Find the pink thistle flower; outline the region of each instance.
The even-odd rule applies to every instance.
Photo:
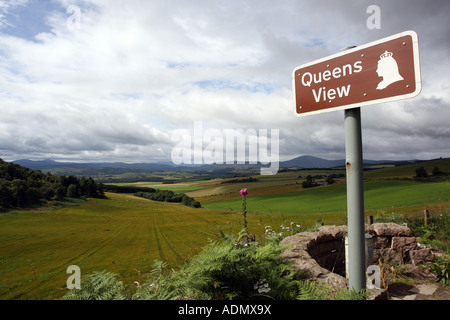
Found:
[[[240,190],[240,194],[245,197],[246,196],[248,195],[248,191],[246,187],[245,189]]]

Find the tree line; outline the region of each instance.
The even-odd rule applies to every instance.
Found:
[[[162,190],[149,187],[123,186],[105,184],[105,191],[117,193],[131,193],[135,196],[142,197],[150,200],[164,202],[176,202],[181,203],[188,206],[196,208],[201,208],[201,203],[183,193],[176,193],[170,190]]]
[[[164,202],[176,202],[184,204],[184,205],[196,208],[201,208],[201,203],[183,193],[176,193],[170,190],[162,190],[156,189],[156,192],[140,192],[134,193],[135,196],[142,197],[150,200]]]
[[[226,180],[221,182],[221,184],[234,183],[246,183],[257,182],[258,180],[257,178],[249,177],[250,178],[238,179]]]
[[[97,184],[91,177],[87,178],[78,178],[74,176],[59,176],[48,173],[44,173],[39,170],[35,170],[24,167],[17,164],[0,159],[0,208],[7,208],[24,207],[41,203],[44,201],[58,200],[62,200],[66,197],[78,198],[80,197],[101,198],[105,198],[102,184]]]
[[[420,167],[415,170],[416,174],[415,178],[425,178],[429,176],[427,171],[423,166],[421,167]],[[440,170],[438,167],[434,167],[432,171],[432,176],[439,176],[446,175],[449,173]]]
[[[326,176],[322,175],[315,175],[317,176],[308,175],[306,178],[306,180],[302,182],[302,186],[303,188],[307,188],[316,187],[320,185],[320,184],[315,182],[316,177],[317,178],[322,178]],[[326,177],[326,183],[329,184],[334,184],[337,182],[333,179],[337,178],[340,178],[345,177],[345,174],[331,174],[327,176]],[[297,177],[300,179],[301,177],[302,176]]]

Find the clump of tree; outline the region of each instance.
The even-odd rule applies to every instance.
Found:
[[[234,183],[246,183],[257,182],[258,180],[257,178],[249,177],[250,178],[238,179],[232,179],[230,180],[222,181],[221,184]]]
[[[315,179],[321,179],[326,178],[325,183],[326,181],[326,184],[335,184],[336,182],[336,178],[346,177],[345,176],[344,174],[331,174],[327,176],[325,175],[319,175],[311,176],[313,175],[308,175],[302,183],[302,187],[305,188],[317,187],[323,185],[325,184],[318,182],[320,183],[315,182]],[[301,179],[301,176],[297,177]]]
[[[184,204],[184,205],[196,208],[201,208],[201,203],[183,193],[176,193],[170,190],[165,190],[155,189],[155,192],[142,192],[142,191],[134,193],[135,196],[142,197],[150,200],[164,202],[175,202]]]
[[[428,174],[425,168],[423,167],[419,167],[419,168],[415,170],[416,174],[416,177],[419,178],[425,178],[429,175]]]
[[[104,189],[106,192],[121,193],[132,193],[143,192],[147,192],[151,193],[156,192],[156,188],[147,187],[127,186],[123,186],[106,184],[105,186],[104,184]]]
[[[447,175],[448,173],[443,171],[438,167],[434,167],[432,171],[432,175],[434,176]]]
[[[58,176],[27,168],[11,162],[6,162],[0,159],[0,208],[7,208],[24,207],[41,203],[44,201],[57,200],[62,200],[66,197],[71,197],[76,198],[80,197],[103,198],[105,197],[102,184],[98,184],[91,178],[84,177],[80,179],[73,176]]]
[[[423,167],[424,166],[420,167],[415,170],[416,174],[415,178],[425,178],[429,177],[427,170]],[[438,167],[434,167],[432,170],[432,176],[439,176],[446,175],[447,173],[443,171]]]
[[[308,175],[306,178],[306,180],[302,182],[302,187],[305,188],[309,188],[318,186],[319,185],[315,183],[315,180],[312,175]]]

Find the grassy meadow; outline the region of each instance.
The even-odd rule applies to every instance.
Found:
[[[67,278],[66,270],[69,265],[79,265],[82,275],[105,270],[119,274],[121,279],[125,284],[140,281],[145,274],[149,272],[151,263],[156,259],[167,261],[174,268],[196,253],[210,240],[217,240],[221,230],[225,233],[238,233],[243,225],[242,215],[236,212],[232,212],[191,208],[180,204],[157,202],[122,194],[106,194],[110,199],[90,199],[82,205],[55,210],[28,210],[24,212],[9,213],[0,215],[0,299],[53,299],[61,297],[66,291],[65,287]],[[263,236],[265,225],[278,226],[291,221],[313,224],[317,216],[305,220],[302,216],[287,220],[283,215],[248,215],[249,231]]]
[[[264,238],[265,226],[269,225],[277,232],[292,222],[307,227],[314,226],[317,219],[322,219],[327,224],[346,224],[346,191],[345,178],[336,179],[337,184],[304,189],[301,183],[307,175],[323,176],[315,181],[324,181],[326,175],[345,173],[345,169],[329,170],[305,170],[281,172],[272,176],[252,175],[258,180],[251,182],[238,182],[236,178],[183,181],[166,185],[156,181],[124,183],[120,184],[172,190],[185,193],[200,202],[203,208],[197,209],[174,203],[152,201],[126,194],[107,193],[108,199],[90,199],[76,203],[72,206],[60,208],[45,207],[0,213],[0,299],[57,299],[67,292],[66,281],[69,276],[65,271],[70,264],[80,266],[82,276],[104,270],[116,273],[125,284],[143,280],[155,259],[167,261],[171,267],[176,268],[200,251],[209,241],[218,239],[221,232],[237,234],[243,226],[240,189],[246,187],[249,191],[247,202],[249,232]],[[373,215],[378,211],[414,214],[422,214],[424,209],[429,209],[431,213],[449,214],[450,185],[445,177],[419,181],[412,179],[417,168],[423,165],[430,173],[435,166],[446,172],[450,172],[450,159],[442,159],[415,165],[375,167],[364,172],[365,203],[366,215]]]

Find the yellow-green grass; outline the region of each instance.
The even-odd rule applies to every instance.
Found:
[[[115,185],[123,186],[146,187],[164,190],[169,190],[180,193],[186,193],[190,192],[204,189],[207,185],[208,182],[202,181],[197,181],[193,182],[188,182],[168,184],[164,184],[160,182],[144,182],[122,183],[112,183]]]
[[[135,281],[142,281],[145,274],[149,272],[152,261],[158,259],[167,261],[175,269],[199,251],[211,240],[216,240],[221,232],[238,234],[243,225],[242,213],[192,208],[180,204],[156,202],[128,195],[107,193],[108,199],[90,199],[82,205],[58,210],[27,211],[0,215],[0,299],[52,299],[61,297],[67,290],[65,286],[68,276],[65,271],[69,265],[76,265],[80,267],[82,275],[104,270],[117,273],[123,282],[129,284]],[[320,217],[331,223],[342,223],[342,215],[316,216],[293,216],[248,214],[249,231],[260,237],[264,235],[264,227],[270,224],[275,231],[283,224],[293,222],[308,226],[314,225],[315,219]]]
[[[244,180],[249,177],[208,180],[203,180],[169,184],[164,184],[156,182],[113,183],[117,185],[141,187],[149,187],[186,193],[189,196],[194,198],[201,203],[205,203],[217,201],[217,197],[221,196],[222,200],[226,200],[240,197],[236,191],[246,187],[252,189],[252,195],[258,195],[277,194],[301,190],[301,183],[307,175],[327,175],[333,173],[345,173],[345,169],[340,171],[323,169],[319,170],[280,172],[275,175],[266,176],[262,175],[253,175],[252,177],[258,180],[255,182],[240,182],[226,183],[231,180],[235,181],[240,179]],[[341,181],[345,179],[337,179],[337,181]]]
[[[301,184],[290,184],[286,185],[270,186],[264,187],[251,184],[241,184],[237,183],[229,186],[229,190],[225,193],[221,194],[213,194],[208,196],[196,197],[195,196],[195,200],[200,202],[201,204],[205,204],[213,202],[223,201],[235,199],[241,199],[241,196],[239,192],[242,188],[249,188],[251,196],[259,196],[281,194],[299,191],[303,189]],[[188,195],[192,196],[193,192]],[[217,192],[221,192],[218,189]]]
[[[211,239],[217,239],[220,231],[237,234],[243,226],[241,207],[240,185],[233,184],[219,185],[217,181],[209,181],[208,184],[234,188],[233,200],[205,204],[203,209],[194,209],[180,204],[156,202],[124,194],[107,194],[109,199],[92,199],[79,206],[55,210],[45,209],[17,211],[0,215],[0,299],[52,299],[60,297],[66,292],[65,285],[68,275],[65,271],[69,265],[75,264],[81,268],[82,275],[104,270],[118,273],[121,280],[127,284],[143,280],[144,275],[149,272],[152,261],[158,259],[168,261],[172,267],[176,268],[200,250]],[[261,179],[261,188],[253,188],[254,183],[248,184],[250,194],[247,200],[248,210],[257,212],[247,214],[249,231],[260,237],[264,235],[264,228],[267,224],[277,231],[282,224],[287,225],[291,222],[307,227],[312,226],[319,217],[327,224],[345,224],[345,185],[330,186],[289,192],[290,188],[299,186],[275,185]],[[375,214],[377,209],[414,212],[421,211],[425,208],[433,208],[439,212],[448,212],[449,205],[450,183],[420,183],[409,181],[392,180],[388,181],[365,181],[366,214]],[[280,193],[267,196],[267,191]]]
[[[234,180],[232,181],[239,180],[239,178],[226,179],[222,180],[216,180],[206,183],[207,182],[201,183],[204,187],[201,189],[185,193],[188,195],[203,203],[214,201],[217,201],[212,198],[219,196],[224,196],[228,199],[239,197],[239,193],[235,192],[243,188],[248,188],[252,190],[254,194],[262,195],[267,194],[284,193],[301,189],[301,184],[304,179],[310,172],[297,171],[299,172],[282,172],[275,175],[265,176],[256,175],[252,177],[258,180],[255,182],[240,182],[226,183],[227,181]],[[325,174],[329,171],[323,170],[314,174]],[[302,179],[298,177],[302,175]]]

